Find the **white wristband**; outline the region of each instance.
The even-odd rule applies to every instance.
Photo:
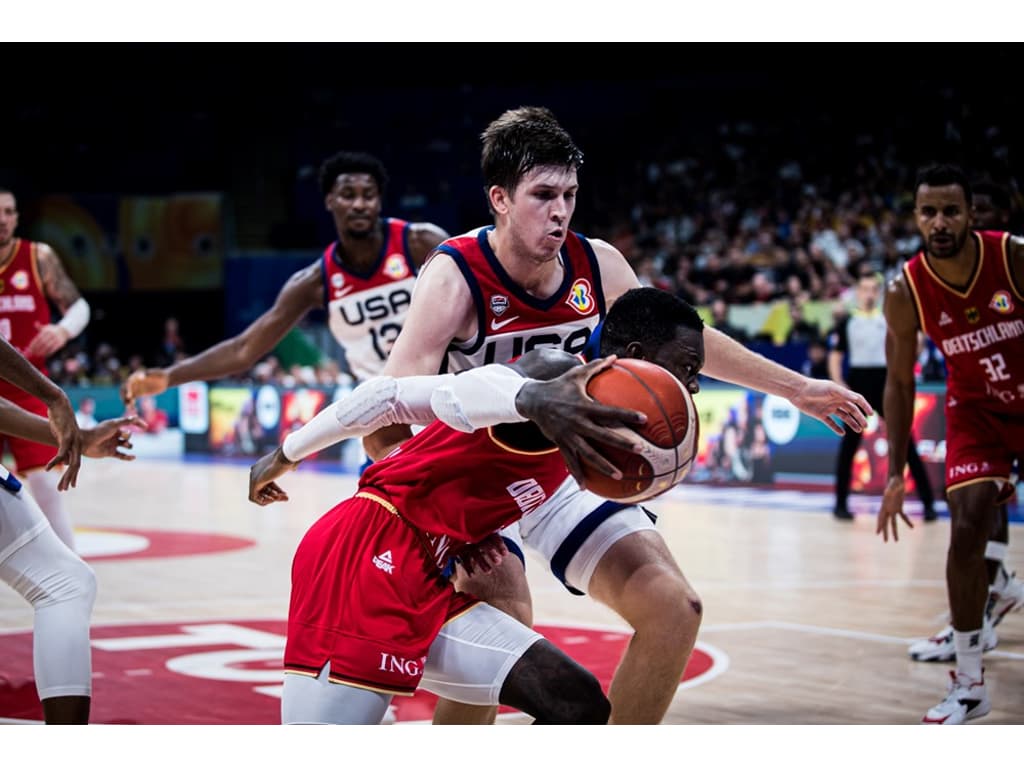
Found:
[[[65,330],[68,334],[69,340],[75,338],[85,330],[90,318],[90,308],[85,299],[80,297],[67,310],[57,325]]]
[[[435,390],[430,400],[431,406],[438,419],[455,429],[466,432],[496,424],[528,421],[516,410],[515,400],[520,390],[529,379],[525,378],[517,371],[505,365],[492,364],[458,374],[450,383],[444,383]]]

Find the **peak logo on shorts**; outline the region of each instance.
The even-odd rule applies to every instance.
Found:
[[[575,281],[570,289],[566,303],[581,315],[586,315],[590,313],[594,306],[594,301],[592,287],[588,280],[584,278],[580,278]]]
[[[391,551],[389,549],[383,553],[372,558],[373,564],[379,569],[388,574],[393,574],[394,568]]]
[[[998,312],[1005,314],[1012,312],[1015,308],[1009,293],[1003,289],[995,292],[989,305],[990,308]]]

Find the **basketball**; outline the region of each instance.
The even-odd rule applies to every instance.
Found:
[[[637,359],[619,359],[609,368],[592,377],[588,383],[587,392],[595,401],[646,413],[647,423],[633,431],[640,436],[643,453],[633,453],[595,442],[590,444],[623,472],[623,477],[616,480],[583,463],[583,473],[589,490],[608,499],[631,503],[652,499],[678,484],[688,473],[696,456],[699,433],[699,422],[692,397],[681,382],[665,369],[652,363]]]

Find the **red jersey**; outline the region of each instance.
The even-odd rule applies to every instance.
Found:
[[[330,330],[345,352],[350,369],[358,379],[363,380],[380,374],[391,348],[401,329],[409,307],[416,271],[408,246],[409,223],[400,219],[384,218],[384,240],[376,262],[364,273],[357,273],[343,266],[337,254],[337,241],[326,248],[322,257],[322,269],[324,296]]]
[[[584,236],[570,231],[560,253],[564,270],[564,279],[559,287],[550,297],[541,299],[531,295],[513,280],[499,262],[486,236],[494,228],[490,225],[447,240],[436,249],[449,255],[458,266],[471,291],[477,314],[477,334],[467,342],[450,344],[445,365],[447,370],[460,371],[495,362],[507,362],[537,347],[545,346],[560,347],[573,354],[580,353],[606,311],[599,267],[593,248]]]
[[[1009,233],[985,231],[970,234],[977,241],[978,260],[973,274],[966,288],[961,289],[948,284],[937,275],[921,251],[902,268],[914,300],[921,327],[942,351],[947,367],[947,406],[970,403],[992,412],[1012,414],[1024,414],[1024,290],[1014,283],[1007,246]]]
[[[537,508],[563,483],[569,473],[558,448],[552,446],[530,451],[504,444],[496,435],[493,428],[467,433],[457,431],[440,422],[434,422],[383,459],[370,465],[360,478],[360,490],[381,497],[410,525],[423,533],[425,544],[440,569],[465,544],[479,541]]]
[[[37,334],[40,326],[52,323],[50,308],[39,275],[37,263],[37,244],[16,237],[13,257],[0,271],[0,334],[23,354],[28,345]],[[0,380],[0,396],[8,397],[21,392],[5,381]],[[45,357],[32,357],[29,362],[45,372]]]

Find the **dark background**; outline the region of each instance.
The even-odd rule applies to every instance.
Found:
[[[316,252],[335,236],[315,178],[319,161],[341,148],[366,150],[383,159],[391,175],[384,213],[433,221],[455,234],[488,221],[478,170],[479,132],[505,109],[530,103],[550,107],[586,154],[574,228],[597,237],[629,223],[631,206],[651,191],[648,167],[680,158],[698,158],[704,178],[679,187],[663,205],[685,209],[715,205],[710,189],[730,188],[737,201],[784,201],[798,191],[778,173],[788,160],[800,162],[801,184],[834,196],[868,182],[897,208],[904,205],[914,166],[937,158],[957,161],[1006,183],[1021,178],[1019,46],[924,44],[656,44],[435,44],[108,44],[4,46],[11,62],[6,83],[0,184],[15,190],[22,213],[21,232],[31,225],[32,203],[44,195],[153,195],[216,190],[225,196],[227,256],[255,250]],[[88,337],[129,347],[157,337],[163,317],[176,313],[192,352],[221,338],[229,324],[223,313],[227,287],[207,292],[87,292],[95,313]]]

